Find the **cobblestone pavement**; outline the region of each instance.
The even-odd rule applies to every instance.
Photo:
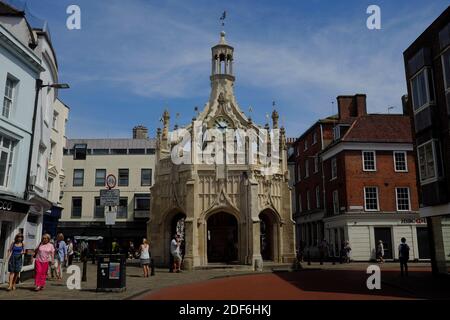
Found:
[[[410,263],[410,278],[402,279],[399,275],[399,267],[397,263],[387,263],[380,266],[382,273],[382,290],[369,291],[366,286],[366,269],[369,263],[334,264],[328,263],[322,265],[314,261],[311,265],[303,264],[304,270],[297,272],[289,272],[289,267],[266,265],[265,272],[254,272],[244,269],[209,269],[178,273],[169,273],[167,269],[157,269],[155,277],[143,278],[141,268],[134,266],[127,266],[127,290],[119,293],[107,292],[96,292],[96,266],[88,263],[88,282],[82,282],[82,290],[69,290],[64,281],[48,281],[45,290],[38,292],[32,291],[34,282],[30,279],[18,285],[16,291],[6,292],[6,285],[0,285],[0,300],[10,299],[15,300],[44,300],[51,299],[86,300],[149,299],[153,300],[168,299],[256,299],[410,299],[425,298],[450,299],[450,286],[448,281],[436,280],[431,276],[431,269],[429,263]]]
[[[218,277],[224,277],[237,275],[248,274],[248,270],[221,269],[190,271],[185,271],[181,273],[169,273],[167,269],[156,269],[155,276],[144,278],[140,267],[134,266],[127,266],[127,277],[126,281],[127,289],[123,292],[96,292],[96,266],[88,262],[87,282],[81,282],[82,290],[69,290],[66,285],[67,276],[61,281],[52,280],[48,281],[45,289],[39,292],[34,292],[34,280],[31,279],[17,285],[17,291],[6,292],[7,285],[5,284],[0,286],[0,300],[8,299],[13,300],[23,299],[24,300],[48,300],[52,299],[75,300],[111,300],[126,299],[147,292],[155,291],[162,288],[212,279]],[[81,266],[80,264],[75,264]]]

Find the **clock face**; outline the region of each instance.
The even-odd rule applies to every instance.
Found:
[[[226,118],[222,117],[217,117],[215,121],[215,127],[221,131],[225,131],[226,129],[230,128],[230,123]]]

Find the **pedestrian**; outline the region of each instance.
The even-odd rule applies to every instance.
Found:
[[[346,255],[345,246],[345,241],[342,241],[340,251],[340,263],[341,265],[344,261]]]
[[[71,266],[73,262],[74,254],[74,247],[73,243],[69,237],[67,240],[67,249],[68,261],[67,266]]]
[[[135,246],[134,248],[134,243],[133,241],[129,241],[128,256],[128,257],[130,260],[134,258],[136,253]]]
[[[150,258],[151,260],[149,249],[150,247],[148,242],[147,239],[144,238],[140,247],[140,263],[143,269],[144,275],[144,277],[149,277],[149,272]]]
[[[180,247],[181,245],[181,236],[177,233],[172,240],[171,243],[171,254],[173,258],[174,263],[173,264],[173,271],[179,273],[181,272],[181,262],[182,260]]]
[[[34,256],[35,262],[35,287],[34,291],[39,291],[44,289],[46,282],[47,274],[49,266],[49,263],[54,263],[55,247],[50,242],[50,235],[45,233],[42,237],[41,243],[39,245],[35,250]]]
[[[57,240],[55,246],[56,252],[55,259],[55,263],[57,278],[57,280],[62,280],[63,268],[66,265],[68,257],[68,253],[67,246],[64,240],[64,235],[60,232],[57,236]]]
[[[384,245],[382,240],[379,240],[379,242],[377,246],[376,255],[377,262],[381,263],[382,265],[384,262]]]
[[[25,252],[24,248],[23,237],[22,233],[18,233],[15,237],[13,242],[10,247],[8,251],[8,264],[9,280],[8,291],[16,290],[16,284],[23,265],[23,256]]]
[[[344,251],[345,253],[345,257],[346,263],[350,263],[351,261],[351,249],[352,251],[350,244],[348,240],[345,242]]]
[[[112,247],[112,253],[114,254],[118,254],[120,252],[120,248],[118,243],[116,238],[115,240],[114,238],[114,240],[111,245]]]
[[[398,248],[399,252],[400,267],[401,271],[401,276],[403,277],[404,275],[408,276],[408,265],[407,265],[409,258],[409,253],[410,249],[408,245],[406,243],[406,238],[402,237],[401,239],[401,243]]]
[[[50,272],[50,279],[48,280],[53,280],[57,277],[56,266],[55,262],[53,262],[49,265],[48,272],[49,274]],[[50,240],[50,244],[55,248],[56,239],[52,238]]]
[[[319,253],[320,265],[323,265],[324,260],[326,257],[326,253],[328,249],[328,244],[326,240],[327,239],[323,239],[319,245]]]

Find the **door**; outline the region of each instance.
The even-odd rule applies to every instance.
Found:
[[[417,235],[419,259],[429,259],[431,258],[429,245],[428,234],[428,228],[424,227],[417,227]]]
[[[7,264],[8,266],[8,261],[6,260],[7,256],[7,249],[9,245],[8,243],[12,225],[11,222],[1,221],[0,222],[0,283],[5,283],[8,275]]]
[[[392,240],[392,229],[387,227],[385,228],[374,228],[375,238],[375,248],[378,244],[380,239],[381,240],[382,240],[384,247],[384,258],[387,259],[393,259]]]
[[[238,258],[238,246],[237,221],[232,215],[225,213],[216,213],[208,219],[207,223],[208,235],[207,251],[208,255],[208,262],[224,262],[228,263],[236,261]]]

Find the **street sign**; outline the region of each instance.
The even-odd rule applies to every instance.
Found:
[[[106,186],[110,189],[111,189],[115,188],[117,181],[116,177],[112,174],[109,174],[106,179]]]
[[[115,206],[119,206],[120,202],[120,190],[118,189],[102,189],[104,190],[100,190],[100,206],[106,206],[104,207]]]
[[[116,220],[117,216],[117,207],[112,207],[110,212],[108,209],[105,213],[105,225],[109,225],[110,226],[115,225]]]

